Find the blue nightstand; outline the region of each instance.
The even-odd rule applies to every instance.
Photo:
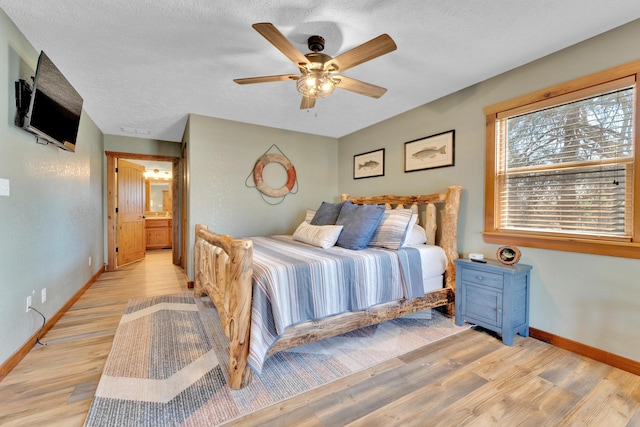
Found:
[[[529,333],[529,314],[530,276],[531,266],[523,264],[505,265],[497,261],[487,260],[486,264],[472,261],[468,259],[455,259],[456,271],[455,324],[460,326],[466,321],[501,334],[504,344],[513,345],[513,336],[517,333],[526,338]]]

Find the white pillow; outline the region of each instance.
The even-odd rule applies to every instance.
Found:
[[[426,230],[418,224],[414,224],[410,231],[407,233],[408,237],[404,242],[403,246],[411,246],[423,244],[427,242]]]
[[[343,228],[343,225],[325,225],[319,226],[310,224],[305,221],[303,221],[296,230],[293,235],[293,240],[295,240],[325,249],[329,248],[334,246]]]
[[[401,246],[406,246],[409,239],[414,226],[418,223],[418,214],[414,213],[412,216],[407,228],[407,232],[405,234],[404,239]],[[425,233],[426,235],[426,230]]]
[[[305,218],[305,222],[310,223],[311,223],[311,221],[315,215],[316,214],[316,210],[308,209],[307,208]]]
[[[413,216],[412,210],[408,209],[389,209],[384,212],[382,220],[369,243],[368,246],[384,247],[390,249],[396,249],[400,248],[405,240],[405,235],[407,234],[408,228]]]
[[[405,209],[410,209],[415,216],[416,214],[415,219],[417,223],[418,216],[417,218],[418,212],[418,208],[416,204],[414,204],[407,208]],[[404,206],[400,204],[398,204],[395,209],[404,209]]]

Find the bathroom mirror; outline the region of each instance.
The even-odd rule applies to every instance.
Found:
[[[170,215],[172,210],[172,199],[170,181],[164,180],[146,179],[146,211],[152,213]]]

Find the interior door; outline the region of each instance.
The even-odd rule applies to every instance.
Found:
[[[118,159],[117,174],[117,192],[116,205],[117,209],[116,218],[116,245],[117,251],[116,258],[116,265],[119,266],[143,259],[145,255],[145,224],[144,220],[145,198],[145,191],[144,166]]]

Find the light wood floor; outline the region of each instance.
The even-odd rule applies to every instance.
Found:
[[[82,426],[112,343],[115,332],[127,301],[132,298],[187,291],[186,279],[182,269],[171,264],[171,250],[147,251],[146,260],[125,266],[116,271],[103,273],[100,277],[41,340],[46,346],[35,346],[29,353],[0,383],[0,425],[31,426]]]
[[[384,426],[407,425],[432,426],[487,425],[510,426],[522,425],[541,426],[571,425],[580,426],[640,426],[640,377],[529,338],[516,337],[513,347],[505,346],[492,334],[479,330],[469,330],[357,374],[301,395],[233,422],[231,425],[290,426]],[[186,285],[183,271],[171,265],[170,251],[150,252],[146,260],[103,275],[42,340],[47,346],[34,348],[0,384],[0,425],[82,426],[109,350],[120,317],[128,298],[185,291]]]

